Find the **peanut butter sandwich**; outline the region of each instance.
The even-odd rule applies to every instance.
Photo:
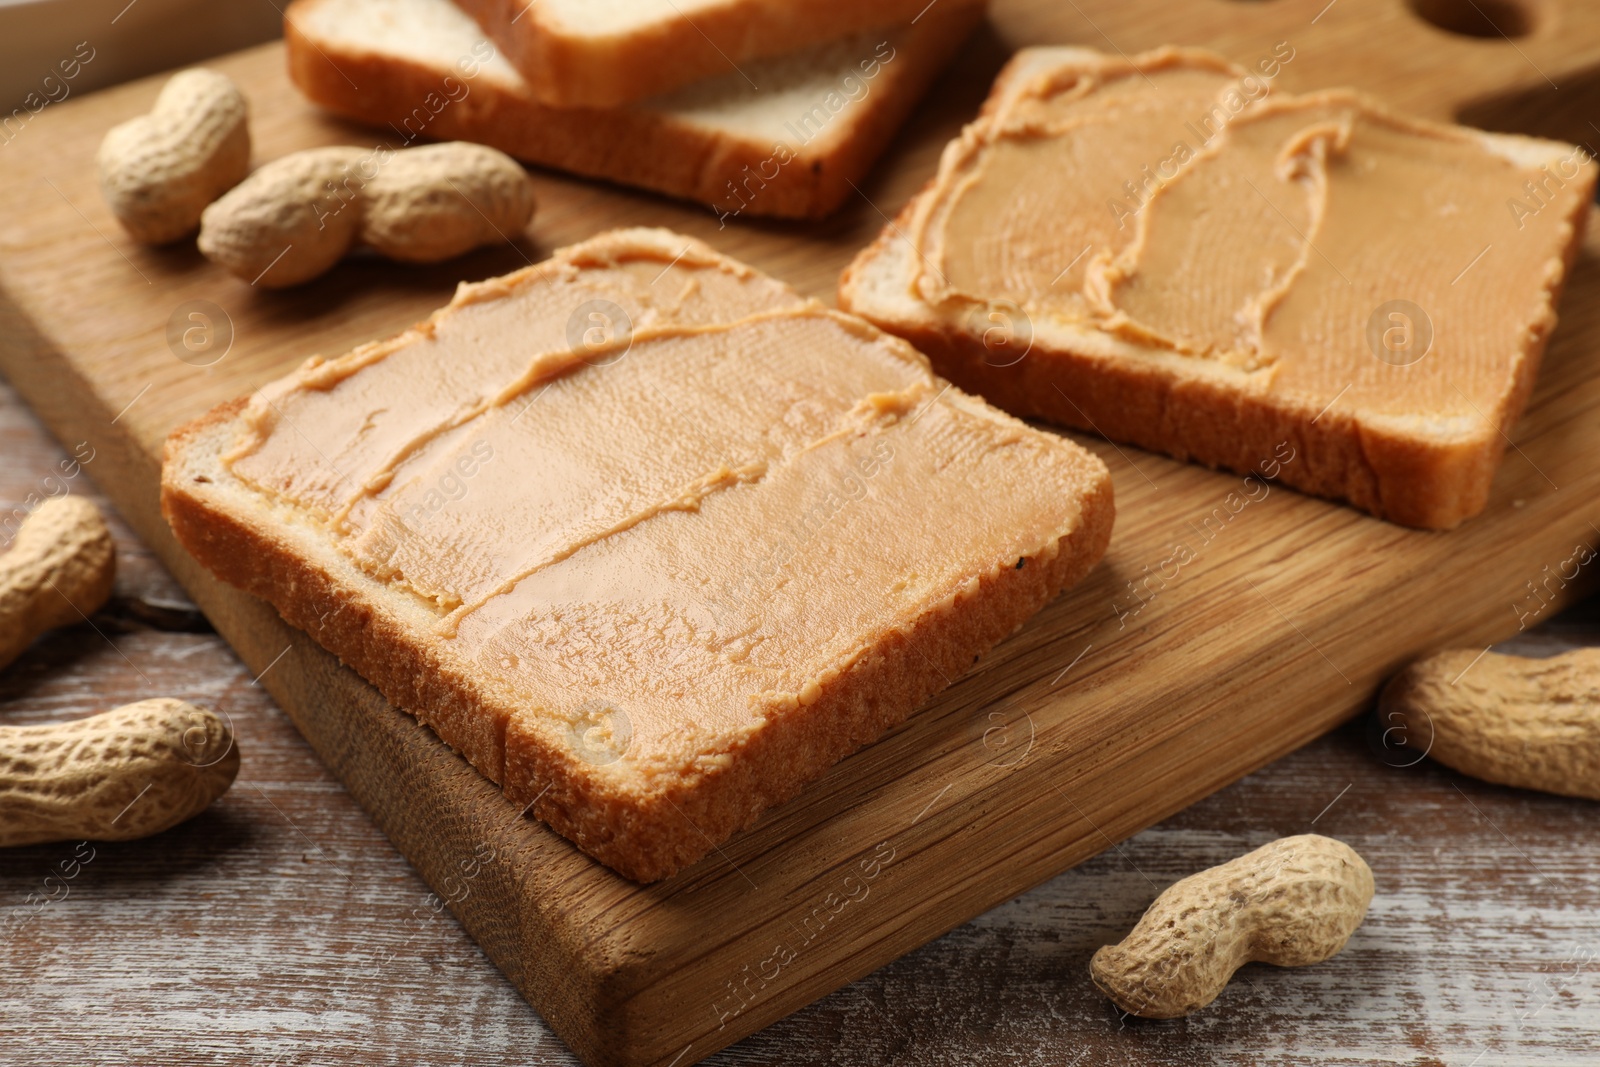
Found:
[[[1286,445],[1297,457],[1279,472],[1282,482],[1414,527],[1447,528],[1481,511],[1514,425],[1528,398],[1593,195],[1597,168],[1573,145],[1409,120],[1350,90],[1293,95],[1270,88],[1281,61],[1248,73],[1209,53],[1168,48],[1128,58],[1072,48],[1024,49],[1002,73],[980,117],[946,148],[937,176],[842,277],[839,304],[927,351],[939,372],[1015,414],[1046,419],[1184,458],[1245,472]]]
[[[260,596],[438,734],[522,807],[625,876],[645,882],[671,875],[902,719],[1096,563],[1107,545],[1114,511],[1107,468],[1072,441],[1031,428],[940,380],[911,345],[667,230],[622,230],[564,250],[537,266],[461,289],[449,305],[409,331],[303,368],[180,429],[168,440],[162,506],[181,543],[220,578]]]

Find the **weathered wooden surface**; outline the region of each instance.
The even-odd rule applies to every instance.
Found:
[[[1373,756],[1359,722],[1326,737],[715,1056],[714,1065],[813,1065],[1366,1064],[1532,1067],[1592,1063],[1600,1013],[1600,881],[1592,858],[1600,844],[1595,805],[1486,786],[1429,763],[1392,769]],[[132,623],[120,602],[85,626],[49,635],[0,678],[0,724],[51,722],[159,692],[227,710],[237,728],[245,761],[234,789],[197,820],[144,842],[97,845],[78,877],[45,887],[44,879],[78,850],[73,843],[0,852],[0,1061],[13,1066],[68,1064],[577,1064],[315,756],[218,635],[163,632]],[[1373,864],[1380,890],[1368,919],[1342,956],[1299,972],[1250,965],[1212,1009],[1185,1022],[1124,1022],[1087,981],[1092,949],[1120,937],[1161,887],[1276,836],[1313,829],[1349,841]],[[0,384],[0,505],[16,504],[63,455]],[[123,566],[118,598],[180,595],[122,523],[114,522]],[[1592,601],[1517,643],[1533,654],[1600,640],[1600,602]]]
[[[389,836],[442,888],[484,843],[497,854],[453,905],[500,965],[599,1059],[685,1063],[808,1002],[1310,739],[1361,708],[1375,682],[1414,649],[1512,632],[1533,581],[1598,522],[1600,277],[1593,240],[1575,275],[1538,395],[1499,477],[1489,515],[1450,535],[1413,534],[1281,490],[1249,508],[1159,597],[1128,618],[1125,582],[1158,565],[1239,481],[1092,441],[1114,470],[1122,518],[1108,563],[903,728],[846,763],[697,869],[649,892],[622,885],[506,804],[424,732],[251,600],[215,587],[174,549],[154,511],[154,448],[174,422],[277,374],[312,350],[332,351],[403,326],[444,300],[456,279],[500,272],[610,224],[678,226],[822,296],[851,254],[930,172],[940,146],[971,112],[1010,46],[1049,39],[1131,50],[1183,36],[1252,63],[1282,38],[1296,44],[1289,84],[1352,81],[1434,115],[1471,104],[1490,123],[1535,101],[1544,115],[1582,112],[1573,90],[1546,105],[1535,71],[1566,77],[1594,58],[1598,8],[1566,2],[1520,43],[1451,38],[1408,21],[1398,0],[1193,4],[1180,27],[1168,6],[1012,0],[905,134],[852,208],[822,227],[739,225],[720,232],[708,211],[540,174],[541,209],[528,241],[439,268],[406,272],[371,260],[347,263],[311,291],[263,295],[207,267],[190,249],[142,250],[123,240],[97,199],[87,162],[104,127],[148,105],[153,82],[46,110],[0,156],[11,205],[0,231],[0,354],[17,384],[69,445],[85,438],[99,449],[90,471],[191,590]],[[862,1001],[826,999],[808,1036],[784,1024],[749,1043],[764,1058],[967,1058],[990,1040],[1014,1060],[1037,1053],[1072,1063],[1078,1040],[1114,1018],[1068,980],[1095,940],[1126,926],[1155,890],[1115,851],[1055,883],[1060,941],[1022,936],[953,956],[978,973],[909,997],[890,967]],[[1407,837],[1472,807],[1402,807],[1389,770],[1363,781],[1381,825],[1370,847],[1397,848],[1389,866],[1437,888],[1454,914],[1479,901],[1504,923],[1573,896],[1584,815],[1560,825],[1543,800],[1450,859]],[[1264,787],[1256,804],[1186,814],[1180,835],[1129,858],[1155,882],[1301,828],[1360,771],[1330,741]],[[1255,1048],[1277,1029],[1296,1034],[1307,1055],[1385,1033],[1374,1004],[1405,1024],[1429,998],[1398,999],[1382,948],[1379,961],[1330,995],[1244,1016],[1232,1032],[1214,1015],[1186,1025],[1130,1028],[1180,1062],[1195,1053],[1173,1033],[1224,1033],[1219,1047]],[[349,965],[322,957],[280,984],[310,1030],[359,1044],[364,1022],[337,1014],[354,996],[396,1006],[382,1026],[447,1028],[438,996],[383,997],[404,971],[376,951],[405,921],[359,904],[369,923],[339,941]],[[726,986],[769,953],[773,942],[882,840],[897,856],[871,894],[718,1032]],[[260,159],[318,142],[370,142],[372,134],[310,112],[283,83],[280,58],[272,50],[221,60],[253,97]],[[1498,986],[1434,986],[1428,996],[1463,1008],[1469,1029],[1431,1035],[1416,1021],[1386,1058],[1471,1062],[1477,1032],[1504,1047],[1543,1039],[1534,1023],[1580,995],[1576,977],[1521,1030],[1490,1027],[1511,996]],[[1416,942],[1468,978],[1557,966],[1565,933],[1522,939],[1554,954],[1515,964],[1416,906]],[[218,301],[236,329],[235,348],[211,367],[175,359],[162,337],[170,313],[191,298]],[[1507,865],[1540,819],[1562,827],[1569,844],[1535,858],[1559,892]],[[361,869],[360,850],[330,841],[322,891],[360,899],[338,875]],[[218,1007],[173,1015],[203,1042],[237,1025],[237,1013]],[[301,937],[339,913],[323,900],[298,921],[268,923],[262,936]],[[246,990],[267,950],[227,964]],[[47,948],[43,959],[76,968],[76,942]],[[1046,964],[1032,985],[1008,962]],[[1486,102],[1489,87],[1516,94],[1516,107]],[[188,967],[175,988],[211,991]],[[1331,982],[1332,968],[1282,980]],[[1037,745],[1007,747],[1022,726]],[[110,1030],[126,1042],[160,1030]],[[326,806],[293,821],[316,828]],[[126,959],[106,974],[138,975]]]

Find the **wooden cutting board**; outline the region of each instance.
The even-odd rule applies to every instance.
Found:
[[[296,293],[263,293],[210,268],[189,245],[153,251],[127,241],[98,198],[91,159],[107,127],[148,107],[159,78],[44,109],[0,147],[0,366],[181,580],[326,761],[552,1027],[590,1064],[689,1064],[1200,798],[1359,712],[1387,674],[1416,653],[1443,645],[1486,645],[1550,615],[1579,591],[1553,577],[1581,546],[1600,546],[1600,244],[1591,239],[1571,281],[1533,406],[1515,431],[1487,514],[1448,534],[1409,531],[1283,489],[1247,493],[1241,479],[1084,438],[1112,467],[1121,514],[1105,564],[911,719],[679,877],[643,889],[616,876],[522,814],[446,747],[261,603],[218,585],[177,550],[157,511],[159,444],[174,425],[283,373],[303,359],[397,331],[446,300],[458,279],[496,275],[615,224],[677,227],[825,298],[847,260],[932,172],[941,145],[972,114],[1004,56],[1021,44],[1069,42],[1129,52],[1170,41],[1211,46],[1250,66],[1289,43],[1283,88],[1355,83],[1417,113],[1584,138],[1600,60],[1600,12],[1576,1],[1415,0],[1438,21],[1470,30],[1481,9],[1524,37],[1476,37],[1435,29],[1399,0],[1156,3],[1119,0],[1008,0],[895,145],[856,203],[825,225],[738,224],[722,231],[706,209],[540,173],[540,214],[523,242],[427,270],[357,259]],[[319,115],[290,89],[276,44],[217,61],[251,96],[258,161],[319,143],[371,144],[381,135]],[[211,303],[212,348],[180,360],[167,334],[197,300]],[[1195,557],[1139,602],[1128,588],[1184,546]],[[41,495],[73,480],[41,473]]]

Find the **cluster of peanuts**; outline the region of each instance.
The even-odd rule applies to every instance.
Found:
[[[213,712],[175,699],[150,699],[70,722],[27,727],[0,727],[0,847],[66,840],[127,840],[157,833],[199,814],[232,785],[241,759],[229,725]],[[6,667],[46,630],[80,622],[107,602],[115,581],[115,551],[111,533],[94,503],[67,495],[41,503],[22,525],[11,548],[0,559],[0,670]]]
[[[144,243],[165,245],[199,231],[198,246],[203,255],[249,283],[273,289],[298,285],[324,274],[357,245],[405,263],[438,263],[487,244],[511,240],[527,226],[535,209],[532,181],[520,165],[497,149],[454,141],[404,149],[335,146],[297,151],[250,171],[251,144],[247,102],[237,86],[224,75],[204,68],[178,72],[163,88],[150,112],[112,128],[103,140],[96,160],[106,203],[131,236]]]

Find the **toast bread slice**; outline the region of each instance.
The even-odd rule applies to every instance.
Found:
[[[426,725],[536,816],[627,878],[651,882],[683,868],[906,716],[1095,564],[1107,546],[1114,512],[1107,468],[1075,443],[1021,423],[939,380],[912,347],[684,237],[657,229],[604,234],[512,275],[462,287],[452,303],[409,332],[306,367],[175,431],[166,445],[161,506],[180,543],[219,578],[259,596]],[[598,306],[622,326],[590,345],[587,316]]]
[[[1517,294],[1521,317],[1502,333],[1474,343],[1482,373],[1477,386],[1463,378],[1463,328],[1450,318],[1431,323],[1435,345],[1418,360],[1385,360],[1357,325],[1332,354],[1310,353],[1330,363],[1325,388],[1300,390],[1287,385],[1288,357],[1271,366],[1239,365],[1180,353],[1087,319],[1070,321],[1029,305],[1018,293],[988,292],[960,315],[928,298],[924,277],[935,272],[916,237],[939,209],[941,183],[987,151],[1007,122],[1039,122],[1039,100],[1060,87],[1177,65],[1242,77],[1247,73],[1206,52],[1168,49],[1129,58],[1078,48],[1023,49],[1001,73],[979,118],[945,149],[940,172],[840,277],[839,305],[908,340],[930,356],[938,372],[1014,414],[1069,426],[1187,460],[1245,473],[1260,470],[1306,493],[1343,501],[1398,524],[1447,529],[1482,511],[1513,427],[1531,392],[1564,280],[1579,246],[1595,184],[1595,163],[1570,144],[1401,120],[1353,93],[1316,94],[1332,106],[1364,109],[1405,133],[1479,144],[1484,159],[1509,161],[1504,195],[1545,226],[1543,255],[1525,271],[1506,271],[1506,251],[1528,251],[1513,216],[1493,205],[1499,252],[1473,263],[1474,248],[1443,264],[1424,238],[1413,240],[1402,268],[1439,289],[1477,287],[1486,306],[1505,291]],[[1130,166],[1130,181],[1101,190],[1092,215],[1136,219],[1142,210],[1129,196],[1148,195],[1154,181]],[[1175,140],[1190,138],[1205,108],[1191,102],[1188,113],[1173,116],[1173,139],[1146,148],[1143,160],[1165,167]],[[1090,270],[1098,254],[1077,242],[1071,248],[1031,250],[1029,256],[1055,256],[1048,268]],[[1306,255],[1311,268],[1359,288],[1371,282],[1327,256]],[[1516,166],[1542,181],[1559,166],[1565,166],[1564,181],[1551,180],[1545,206],[1528,198]],[[1236,267],[1200,256],[1192,262],[1204,288]],[[1013,273],[1042,266],[1023,262],[1018,242],[994,246],[995,262],[1004,254]],[[1004,189],[997,194],[1030,211],[1043,212],[1033,189]],[[995,322],[1015,333],[1018,343],[1002,354],[988,344]],[[1391,281],[1373,284],[1372,304],[1407,292]],[[1271,93],[1258,108],[1311,99]],[[1178,189],[1186,172],[1175,166],[1159,176]],[[1098,176],[1066,172],[1060,181],[1094,183]],[[1260,194],[1238,184],[1238,197],[1249,204]],[[1349,349],[1348,365],[1331,368],[1335,354]],[[1318,254],[1328,242],[1320,237],[1309,245]]]
[[[944,0],[915,25],[844,38],[748,66],[760,89],[733,71],[630,106],[608,109],[551,107],[536,100],[526,83],[472,21],[448,0],[296,0],[286,11],[285,35],[290,78],[307,98],[330,111],[386,128],[407,143],[419,138],[472,141],[489,145],[525,162],[705,203],[725,222],[740,216],[819,219],[833,212],[850,196],[932,80],[983,16],[981,3]]]
[[[456,0],[479,24],[523,76],[535,100],[553,107],[616,108],[699,81],[732,73],[759,89],[763,87],[759,61],[848,37],[921,21],[938,9],[926,0],[891,0],[875,4],[852,3],[847,0]]]

